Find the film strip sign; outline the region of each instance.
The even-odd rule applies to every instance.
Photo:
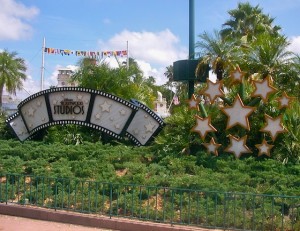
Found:
[[[128,137],[136,143],[136,145],[146,145],[153,140],[154,137],[161,131],[164,126],[165,125],[163,120],[154,112],[146,106],[138,101],[136,100],[131,100],[131,102],[135,104],[139,109],[135,114],[133,118],[126,131],[126,136]]]
[[[60,88],[54,88],[42,91],[28,97],[18,105],[18,112],[9,117],[6,121],[20,141],[28,140],[38,131],[47,127],[55,125],[73,124],[87,126],[101,131],[117,139],[123,139],[126,134],[128,129],[132,123],[135,123],[134,118],[136,113],[143,109],[137,101],[133,102],[129,102],[111,94],[91,89],[72,87],[62,87]],[[149,142],[154,134],[150,134],[150,129],[155,135],[157,130],[144,127],[148,130],[147,133],[146,142],[137,142],[135,136],[128,136],[138,145],[144,145]],[[149,109],[147,113],[151,114],[155,113]]]

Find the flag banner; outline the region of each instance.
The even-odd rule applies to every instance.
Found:
[[[63,56],[65,55],[69,56],[70,55],[81,56],[94,58],[99,59],[104,58],[102,57],[118,56],[120,57],[127,56],[127,50],[117,51],[102,51],[104,52],[96,51],[85,51],[77,50],[61,49],[45,47],[44,50],[45,53],[50,54],[59,54]]]
[[[127,50],[123,50],[121,51],[103,51],[102,53],[102,57],[107,56],[107,57],[114,56],[118,56],[120,57],[127,56]]]

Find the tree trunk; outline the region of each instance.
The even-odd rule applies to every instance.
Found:
[[[3,93],[4,85],[0,85],[0,109],[2,109],[2,103]]]

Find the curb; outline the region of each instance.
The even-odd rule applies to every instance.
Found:
[[[121,218],[111,218],[104,216],[99,216],[91,214],[84,214],[66,211],[57,211],[48,209],[40,208],[35,208],[28,206],[17,205],[11,204],[0,204],[0,214],[15,216],[33,219],[49,221],[65,223],[84,226],[89,227],[109,229],[121,231],[141,231],[139,230],[148,231],[218,231],[211,229],[204,229],[195,227],[166,224],[156,223],[144,221],[140,221]]]

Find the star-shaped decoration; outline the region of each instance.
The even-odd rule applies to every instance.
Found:
[[[254,81],[255,85],[255,91],[250,95],[255,96],[259,96],[264,100],[262,101],[267,102],[269,95],[277,90],[277,89],[272,86],[271,85],[271,81],[270,76],[268,76],[262,81]]]
[[[98,113],[94,115],[96,120],[100,120],[101,116],[101,115],[102,114]]]
[[[269,132],[273,141],[274,141],[279,133],[282,133],[287,132],[285,128],[283,126],[281,120],[282,122],[282,115],[279,116],[275,118],[273,118],[270,116],[266,114],[265,113],[265,118],[267,122],[267,124],[264,128],[260,129],[260,131],[265,132]]]
[[[211,102],[213,103],[217,97],[225,95],[222,89],[222,82],[223,84],[222,80],[215,83],[208,79],[207,82],[207,86],[205,90],[204,89],[203,94],[208,96],[209,97]]]
[[[239,139],[231,135],[229,135],[230,140],[230,144],[224,151],[233,153],[234,154],[236,158],[240,158],[240,156],[244,153],[252,153],[252,152],[246,145],[247,135]]]
[[[119,111],[122,116],[126,115],[126,110],[122,109]]]
[[[277,99],[280,104],[279,110],[280,109],[284,107],[289,107],[290,105],[290,104],[295,97],[290,97],[286,94],[285,90],[282,94],[282,97],[278,99]]]
[[[206,150],[210,153],[212,153],[216,156],[218,156],[218,152],[217,149],[222,145],[220,144],[215,143],[214,138],[211,138],[210,143],[203,143],[203,145],[208,149]]]
[[[42,104],[41,100],[38,100],[36,103],[36,104],[39,108]]]
[[[205,118],[202,118],[197,115],[196,116],[196,124],[192,129],[192,131],[199,133],[199,134],[203,140],[204,139],[208,132],[216,132],[217,130],[211,124],[211,120],[210,116]]]
[[[114,125],[116,129],[120,130],[121,127],[120,124],[117,123]]]
[[[241,126],[249,130],[250,130],[250,126],[249,124],[248,117],[255,109],[255,107],[245,106],[244,105],[239,95],[238,94],[232,106],[228,106],[220,109],[228,116],[227,126],[226,129],[228,129],[234,126],[239,124]]]
[[[112,105],[107,103],[107,101],[103,101],[105,102],[99,106],[102,108],[102,112],[110,112],[110,108]]]
[[[27,112],[28,114],[28,116],[32,116],[33,118],[35,110],[33,107],[30,107]]]
[[[139,134],[139,130],[138,129],[134,129],[133,132],[133,134],[138,135]]]
[[[265,139],[264,138],[261,144],[256,144],[255,146],[259,151],[258,156],[260,156],[264,154],[270,157],[270,151],[274,145],[271,145],[267,143]]]
[[[55,106],[58,102],[58,100],[56,99],[55,100],[54,98],[53,103]]]
[[[242,82],[242,78],[245,74],[245,73],[241,71],[239,67],[238,66],[235,70],[230,73],[231,76],[233,80],[233,82]]]
[[[194,93],[191,98],[192,99],[187,100],[187,102],[190,110],[191,109],[196,109],[197,111],[199,110],[199,106],[200,100],[198,97],[197,99]]]
[[[144,125],[146,130],[146,133],[150,132],[151,133],[152,133],[155,126],[155,125],[150,122],[146,125]]]

